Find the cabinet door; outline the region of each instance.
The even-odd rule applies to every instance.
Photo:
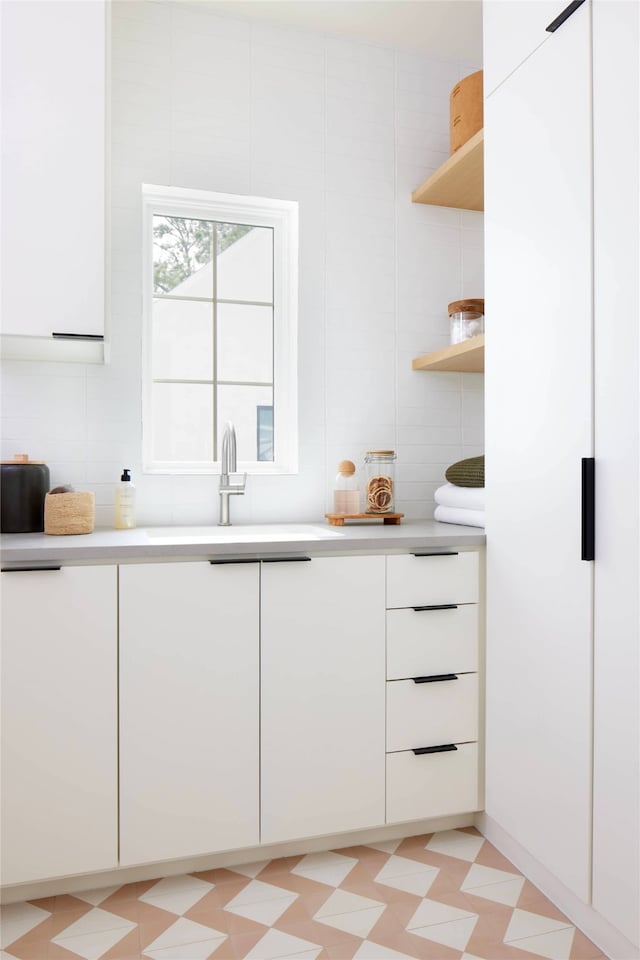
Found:
[[[591,564],[581,560],[581,458],[592,454],[592,358],[590,10],[586,3],[487,99],[485,111],[485,209],[487,314],[492,320],[486,351],[487,550],[487,586],[486,809],[488,814],[582,899],[588,899],[591,837]]]
[[[385,557],[335,557],[302,562],[262,563],[262,776],[262,842],[266,843],[332,833],[384,824],[385,812],[385,612],[384,605]]]
[[[117,592],[116,567],[100,566],[2,573],[2,879],[5,885],[117,867]]]
[[[104,0],[80,3],[69,0],[2,3],[2,59],[3,105],[2,128],[2,334],[51,337],[52,333],[104,334],[106,15]]]
[[[122,864],[177,858],[252,845],[258,843],[259,739],[259,564],[222,564],[194,563],[131,564],[120,568],[120,852]]]
[[[639,140],[640,95],[638,52],[640,41],[640,5],[622,0],[599,0],[593,4],[594,32],[594,182],[596,401],[595,437],[597,472],[595,595],[593,903],[594,908],[638,947],[635,955],[640,956],[640,646],[639,558],[640,527],[637,506],[639,499],[640,374],[637,299],[639,284],[640,242],[638,171],[640,167]]]
[[[483,47],[484,91],[487,96],[543,43],[552,35],[545,29],[568,4],[565,0],[483,0]]]

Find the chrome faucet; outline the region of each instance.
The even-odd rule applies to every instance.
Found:
[[[231,525],[229,513],[229,496],[234,495],[243,495],[245,491],[246,477],[245,472],[240,483],[235,484],[231,482],[231,476],[237,472],[236,446],[236,438],[235,429],[232,423],[227,422],[222,441],[221,458],[221,471],[219,488],[220,504],[220,511],[218,525],[226,526]]]

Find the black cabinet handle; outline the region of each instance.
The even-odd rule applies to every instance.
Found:
[[[584,2],[584,0],[573,0],[549,25],[545,28],[546,32],[554,32],[579,8]]]
[[[581,560],[591,561],[595,560],[595,458],[582,458],[582,533]]]
[[[71,333],[61,332],[53,332],[52,337],[60,339],[91,341],[104,341],[104,335]]]
[[[34,567],[6,568],[2,568],[0,572],[5,573],[37,572],[52,571],[60,571],[62,566],[36,566]]]
[[[454,604],[443,604],[439,605],[435,605],[417,606],[412,607],[413,611],[418,612],[428,611],[445,610],[453,610],[458,609],[458,605]]]
[[[221,559],[210,559],[209,562],[212,565],[238,564],[247,563],[256,563],[261,562],[256,558],[238,558],[234,559],[226,558]]]
[[[458,556],[458,551],[450,552],[451,551],[444,552],[440,552],[416,551],[412,551],[412,555],[417,558],[422,557],[439,557],[454,556]]]
[[[452,674],[443,674],[441,675],[436,675],[416,677],[412,678],[413,682],[417,684],[436,682],[456,680],[458,679],[458,675]]]
[[[312,558],[307,556],[284,556],[280,557],[276,557],[264,558],[260,562],[266,563],[289,562],[306,562],[311,561]]]
[[[441,745],[429,747],[415,748],[412,752],[417,756],[421,755],[455,751],[459,748],[454,744],[444,744],[446,745]]]

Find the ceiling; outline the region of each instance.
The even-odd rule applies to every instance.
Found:
[[[264,20],[310,30],[408,49],[418,50],[446,59],[466,60],[479,67],[482,59],[482,0],[199,0],[219,12],[241,17]]]

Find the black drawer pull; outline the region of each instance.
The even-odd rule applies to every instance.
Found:
[[[419,684],[434,682],[449,681],[458,679],[458,675],[452,674],[444,674],[440,675],[422,676],[412,678],[414,683]]]
[[[584,0],[573,0],[545,29],[546,32],[555,32],[584,2]]]
[[[412,607],[413,611],[418,612],[428,611],[445,610],[451,610],[458,609],[458,605],[454,604],[443,604],[439,605],[435,605],[417,606]]]
[[[62,566],[36,566],[34,567],[6,568],[2,568],[0,572],[5,573],[36,572],[53,571],[60,571]]]
[[[263,558],[260,562],[266,563],[289,562],[304,562],[311,561],[312,558],[307,556],[284,556],[280,557],[275,557]]]
[[[458,747],[454,744],[446,744],[442,745],[429,747],[416,748],[412,751],[416,756],[428,754],[457,751]]]
[[[422,557],[438,557],[457,556],[459,555],[457,551],[451,552],[450,551],[444,552],[414,551],[412,551],[412,555],[417,558]]]
[[[209,562],[212,565],[238,564],[247,563],[256,563],[261,562],[256,558],[238,558],[234,559],[226,558],[221,559],[210,559]]]
[[[59,339],[61,339],[91,341],[104,341],[104,335],[92,334],[69,333],[63,332],[53,332],[52,337]]]

